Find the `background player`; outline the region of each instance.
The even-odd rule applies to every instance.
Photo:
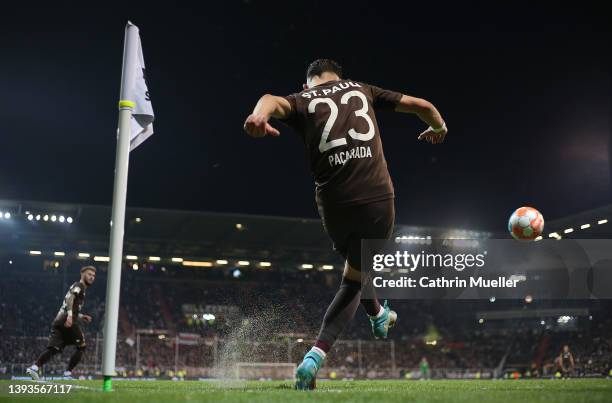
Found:
[[[424,355],[419,363],[419,368],[421,375],[421,380],[428,380],[431,378],[430,367],[427,359]]]
[[[442,143],[447,132],[445,123],[434,106],[426,101],[352,80],[342,78],[342,69],[335,61],[319,58],[308,67],[303,91],[286,97],[280,97],[267,94],[260,98],[253,111],[246,119],[244,129],[251,137],[277,136],[281,133],[268,122],[271,117],[283,120],[299,134],[305,143],[316,185],[316,200],[325,230],[333,241],[334,247],[345,259],[346,263],[340,288],[327,310],[317,340],[298,368],[296,387],[300,389],[314,389],[316,375],[332,345],[345,326],[353,317],[360,302],[368,313],[375,338],[386,338],[388,330],[395,323],[396,315],[387,305],[381,306],[375,295],[371,282],[363,281],[363,286],[369,288],[364,294],[368,297],[361,299],[362,286],[360,246],[361,239],[387,239],[392,235],[395,215],[393,186],[388,172],[374,110],[387,109],[416,114],[430,127],[417,137],[432,143]]]
[[[65,296],[61,307],[52,323],[47,349],[42,353],[34,364],[25,371],[35,380],[39,379],[39,369],[56,354],[61,352],[66,345],[76,345],[76,349],[69,361],[67,369],[64,373],[64,377],[71,377],[71,372],[81,359],[86,346],[84,335],[74,318],[77,318],[86,323],[91,323],[92,317],[88,315],[79,313],[83,305],[87,288],[93,284],[95,280],[96,270],[94,266],[85,266],[80,271],[80,280],[71,285]]]
[[[560,354],[557,359],[558,366],[561,373],[564,378],[569,377],[573,375],[575,366],[574,365],[574,359],[568,345],[564,345],[562,350]]]

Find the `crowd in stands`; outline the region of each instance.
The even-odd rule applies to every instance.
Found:
[[[122,275],[120,302],[121,307],[117,351],[117,365],[131,375],[151,376],[168,375],[185,368],[211,368],[229,362],[298,362],[316,335],[322,317],[338,286],[339,274],[313,271],[289,273],[258,272],[236,279],[229,270],[201,271],[143,265],[137,272],[126,266]],[[373,341],[365,311],[361,308],[330,353],[325,368],[335,368],[347,377],[356,377],[399,374],[417,368],[422,358],[426,356],[431,368],[451,368],[468,371],[494,370],[500,363],[527,368],[537,367],[539,376],[547,375],[552,363],[564,344],[570,345],[576,361],[576,375],[608,374],[612,364],[612,322],[604,314],[572,331],[555,331],[521,325],[499,328],[489,328],[478,323],[475,317],[477,303],[457,301],[392,301],[400,318],[388,341]],[[51,323],[69,286],[78,279],[78,267],[42,269],[16,265],[2,266],[3,280],[0,285],[0,372],[16,372],[28,365],[44,350]],[[88,345],[85,357],[77,369],[83,373],[92,372],[101,365],[103,320],[106,279],[105,269],[98,270],[97,282],[88,290],[83,311],[93,316],[93,322],[83,327]],[[227,311],[216,311],[214,319],[203,320],[199,311],[194,318],[188,307],[228,307]],[[48,365],[50,371],[62,372],[69,355],[56,356]],[[176,341],[181,333],[197,334],[197,339],[179,343],[177,354]]]

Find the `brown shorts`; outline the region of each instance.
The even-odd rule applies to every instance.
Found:
[[[395,218],[394,199],[391,198],[366,204],[349,206],[319,206],[318,210],[323,222],[323,226],[333,242],[334,249],[344,257],[353,268],[361,270],[361,239],[388,239],[392,236]]]
[[[83,332],[74,319],[72,326],[68,328],[64,326],[65,321],[62,317],[53,321],[47,347],[53,347],[61,350],[68,345],[75,345],[78,347],[85,347],[86,344]]]

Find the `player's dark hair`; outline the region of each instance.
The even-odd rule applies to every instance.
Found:
[[[306,75],[307,79],[309,79],[315,76],[319,76],[325,72],[335,73],[338,77],[342,78],[342,68],[336,61],[329,59],[317,59],[311,63],[308,67]]]
[[[80,271],[81,274],[88,270],[90,270],[94,272],[94,273],[96,272],[96,268],[93,266],[85,266],[81,268]]]

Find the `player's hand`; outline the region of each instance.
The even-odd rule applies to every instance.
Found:
[[[73,319],[72,316],[68,316],[64,324],[64,325],[66,328],[70,328],[71,327],[73,323]]]
[[[244,124],[244,129],[249,136],[256,138],[263,137],[267,135],[275,136],[279,136],[280,132],[268,123],[269,118],[268,116],[259,114],[260,115],[250,114],[247,118]]]
[[[92,319],[93,318],[89,315],[84,314],[82,315],[81,316],[81,320],[84,320],[82,321],[88,324],[91,323]]]
[[[418,140],[425,140],[430,143],[434,144],[438,144],[443,142],[448,131],[446,128],[442,131],[438,133],[435,133],[432,128],[428,128],[428,129],[424,131],[418,136]]]

